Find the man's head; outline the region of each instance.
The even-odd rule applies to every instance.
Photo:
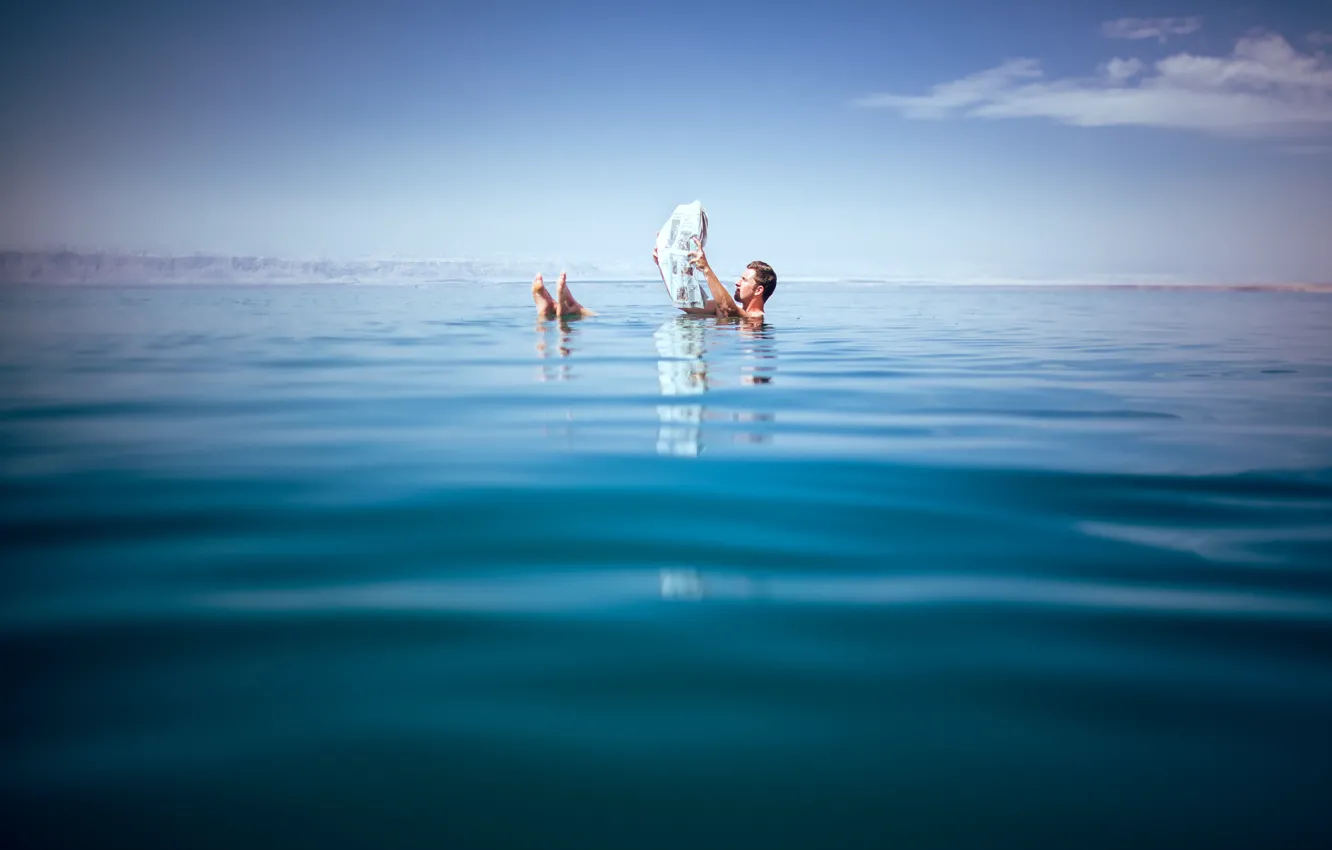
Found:
[[[735,297],[738,303],[743,305],[749,302],[756,294],[761,295],[762,299],[765,304],[777,287],[777,277],[770,265],[760,261],[755,261],[748,264],[746,270],[736,284]]]

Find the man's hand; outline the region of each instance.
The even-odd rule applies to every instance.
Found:
[[[696,236],[693,240],[698,247],[693,251],[688,254],[689,263],[706,274],[710,274],[712,270],[705,253]]]

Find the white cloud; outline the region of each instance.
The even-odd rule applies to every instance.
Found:
[[[984,104],[1009,89],[1020,79],[1041,77],[1042,73],[1038,61],[1031,59],[1020,59],[1006,62],[999,66],[955,81],[934,86],[927,96],[902,96],[887,94],[873,94],[855,101],[856,105],[870,107],[887,107],[899,109],[906,117],[921,119],[944,118],[951,117],[956,109]]]
[[[1107,38],[1135,40],[1153,38],[1165,43],[1170,35],[1185,35],[1198,31],[1203,26],[1201,17],[1186,17],[1144,18],[1124,18],[1102,23],[1102,33]]]
[[[1126,59],[1114,58],[1102,67],[1102,73],[1107,80],[1112,83],[1124,83],[1140,72],[1143,67],[1142,62],[1136,58]]]
[[[1306,36],[1307,40],[1317,45],[1332,45],[1332,33],[1326,33],[1319,31],[1315,31],[1310,33]]]
[[[1326,55],[1300,53],[1278,34],[1257,34],[1240,39],[1231,55],[1218,57],[1181,53],[1158,61],[1147,71],[1138,59],[1113,59],[1101,67],[1099,77],[1046,80],[1037,59],[1011,60],[993,69],[932,87],[926,95],[873,94],[854,101],[858,106],[892,108],[909,118],[1045,118],[1076,126],[1136,125],[1183,129],[1230,135],[1296,136],[1332,131],[1332,61]]]

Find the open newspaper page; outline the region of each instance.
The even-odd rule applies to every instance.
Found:
[[[669,296],[678,308],[703,308],[708,300],[708,288],[705,275],[689,264],[688,253],[706,245],[707,231],[707,218],[700,202],[696,201],[691,204],[678,205],[658,234],[656,246],[660,270]]]

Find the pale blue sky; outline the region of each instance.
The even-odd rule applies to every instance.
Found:
[[[787,275],[1099,279],[1123,276],[1228,281],[1332,281],[1332,8],[1325,3],[1264,4],[1124,2],[718,3],[694,14],[621,3],[57,3],[19,14],[1,36],[0,245],[342,258],[391,256],[645,263],[655,230],[676,203],[701,199],[711,214],[713,262],[724,270],[761,257]]]

